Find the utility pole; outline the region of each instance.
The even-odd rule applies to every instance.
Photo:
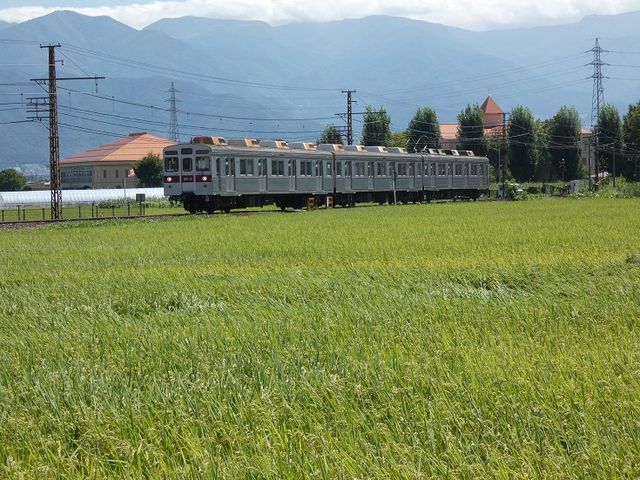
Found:
[[[600,177],[599,168],[599,121],[600,111],[604,104],[604,95],[603,80],[602,67],[609,64],[604,63],[601,58],[601,54],[608,51],[601,48],[599,42],[599,38],[595,38],[595,47],[585,53],[593,52],[594,57],[593,61],[588,64],[594,66],[594,72],[589,78],[593,79],[592,111],[591,120],[594,142],[595,140],[595,163],[596,189],[599,184]]]
[[[616,145],[614,140],[613,147],[612,163],[613,183],[613,188],[617,187],[616,186]]]
[[[175,142],[179,142],[179,131],[177,115],[177,104],[176,95],[177,91],[174,86],[174,84],[172,81],[171,86],[169,91],[170,97],[168,101],[170,105],[170,139]]]
[[[49,109],[49,127],[50,175],[51,209],[50,215],[52,220],[57,220],[62,219],[62,195],[59,163],[60,159],[59,132],[57,101],[57,82],[67,80],[78,80],[91,79],[95,81],[106,78],[97,76],[89,77],[68,77],[58,78],[56,72],[56,58],[55,49],[62,46],[59,44],[40,45],[41,49],[48,49],[48,78],[30,79],[40,85],[44,84],[48,84],[48,97],[47,101]],[[31,105],[36,107],[36,113],[38,105],[36,98],[36,103]]]

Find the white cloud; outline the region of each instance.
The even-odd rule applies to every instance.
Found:
[[[321,2],[313,0],[204,0],[159,1],[149,3],[85,8],[64,6],[48,8],[35,6],[0,9],[0,19],[11,22],[20,22],[62,9],[71,10],[90,16],[107,15],[136,28],[141,28],[162,18],[174,18],[188,15],[217,18],[262,20],[272,24],[280,24],[295,21],[326,21],[362,17],[370,15],[387,15],[402,16],[476,30],[500,27],[549,24],[576,21],[588,14],[616,14],[640,9],[640,0],[411,0],[325,0]],[[75,0],[66,0],[71,3]]]

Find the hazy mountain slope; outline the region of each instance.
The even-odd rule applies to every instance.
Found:
[[[562,104],[575,104],[587,126],[591,109],[590,49],[596,36],[602,37],[602,47],[612,50],[640,51],[639,13],[589,17],[573,25],[485,32],[473,32],[426,22],[383,16],[323,23],[299,23],[274,27],[261,22],[220,20],[192,17],[162,20],[139,32],[108,17],[90,17],[60,11],[22,24],[5,26],[0,37],[12,40],[0,52],[0,63],[21,65],[0,70],[0,100],[7,108],[0,109],[0,123],[7,135],[0,136],[0,165],[45,162],[48,154],[45,128],[32,124],[6,124],[26,119],[25,98],[45,93],[27,80],[46,75],[46,52],[39,43],[60,42],[59,56],[65,63],[58,66],[60,76],[106,75],[107,79],[99,82],[97,96],[93,81],[60,82],[61,153],[68,155],[138,129],[168,136],[168,90],[173,80],[178,90],[179,121],[183,135],[217,133],[228,137],[253,136],[258,138],[315,139],[325,122],[338,121],[332,114],[345,110],[344,88],[356,89],[357,112],[367,104],[387,107],[395,130],[403,130],[417,106],[434,106],[441,121],[455,121],[456,114],[468,103],[480,103],[491,93],[506,111],[516,104],[528,105],[539,118],[553,115]],[[640,56],[610,53],[606,60],[605,99],[623,109],[638,98]],[[359,134],[361,117],[355,116],[355,130]]]

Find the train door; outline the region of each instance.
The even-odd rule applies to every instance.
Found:
[[[345,191],[350,191],[352,188],[352,161],[348,161],[344,162],[344,169],[345,187]]]
[[[262,193],[267,191],[267,158],[258,158],[258,191]]]
[[[217,157],[215,160],[214,165],[215,172],[214,173],[218,192],[222,192],[223,191],[221,163],[221,158]]]
[[[318,191],[322,191],[323,189],[323,163],[321,160],[318,160],[314,161],[314,172],[316,181],[315,190]]]
[[[288,160],[288,167],[289,187],[289,191],[295,191],[296,189],[296,174],[297,170],[296,165],[297,161],[292,159]]]
[[[368,186],[369,191],[374,189],[374,162],[368,162],[367,165]]]
[[[235,183],[236,159],[232,157],[227,157],[224,161],[224,187],[223,191],[230,193],[235,192]]]
[[[182,192],[195,192],[195,185],[194,166],[193,157],[183,157],[182,160]]]
[[[410,161],[409,166],[409,188],[414,190],[415,186],[415,180],[416,172],[415,163]]]

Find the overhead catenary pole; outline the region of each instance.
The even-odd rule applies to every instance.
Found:
[[[55,49],[62,46],[59,44],[51,44],[47,45],[40,45],[41,49],[48,49],[48,78],[30,79],[41,85],[46,82],[48,85],[49,126],[50,174],[51,210],[51,220],[62,220],[62,196],[60,172],[60,149],[57,98],[57,82],[63,80],[78,80],[91,79],[96,81],[105,77],[94,76],[92,77],[66,77],[58,78],[56,71],[56,58]],[[37,120],[42,120],[38,116]]]
[[[347,95],[347,111],[345,112],[334,114],[346,119],[347,126],[346,127],[346,140],[348,145],[353,145],[353,115],[357,114],[361,114],[361,112],[353,113],[353,104],[357,104],[357,101],[353,100],[352,95],[357,91],[348,89],[349,90],[342,90],[342,93]]]
[[[52,44],[39,47],[48,49],[48,77],[49,109],[49,139],[50,161],[50,181],[51,203],[51,220],[58,220],[62,218],[62,197],[60,177],[59,158],[59,137],[58,126],[57,103],[56,64],[55,49],[60,47],[60,44]]]

